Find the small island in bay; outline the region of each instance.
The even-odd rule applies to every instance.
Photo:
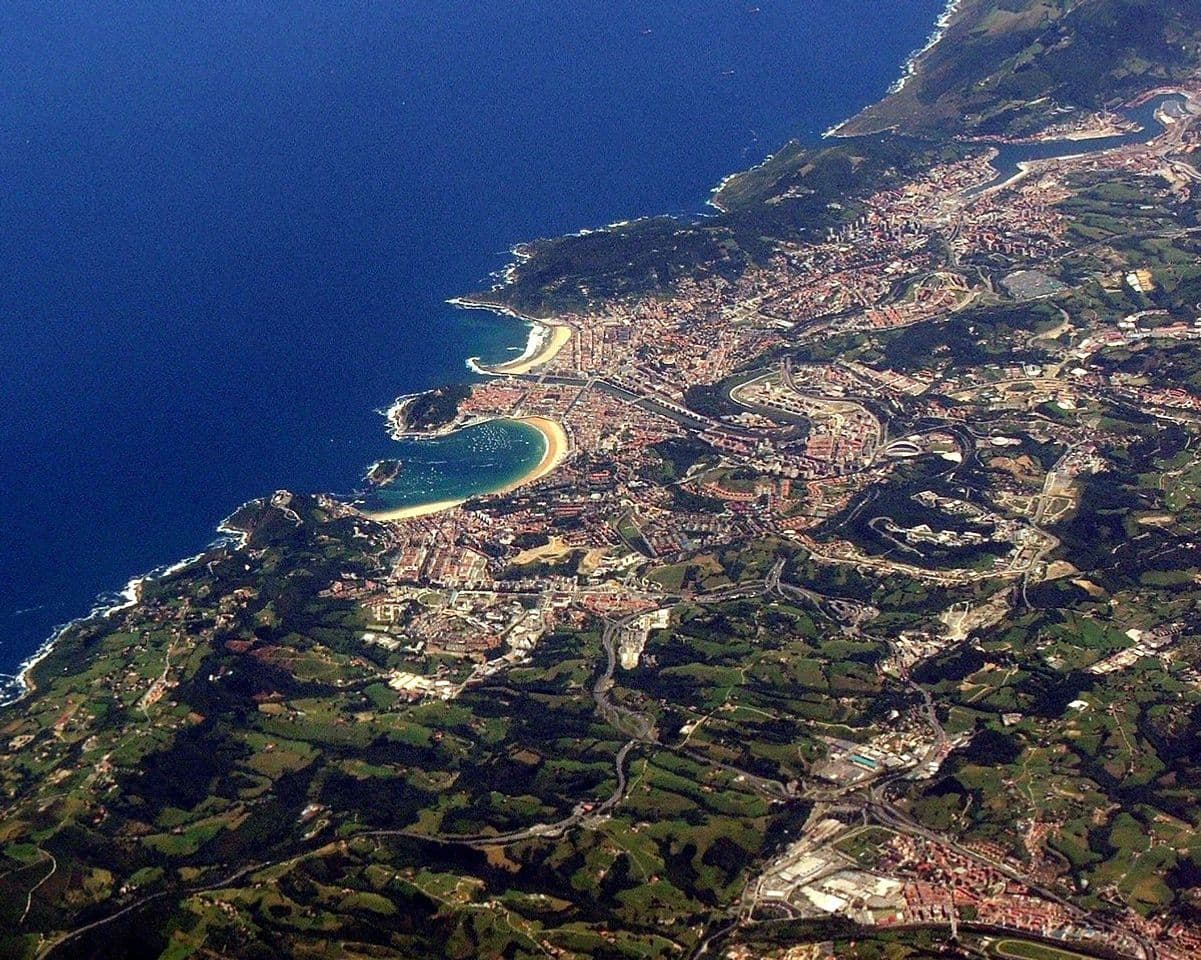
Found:
[[[364,477],[365,482],[371,487],[380,488],[386,487],[393,483],[400,475],[404,468],[402,461],[395,459],[385,459],[374,462]]]

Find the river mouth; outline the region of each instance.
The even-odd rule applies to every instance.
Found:
[[[969,191],[967,196],[974,197],[1007,182],[1022,173],[1022,164],[1100,153],[1126,146],[1149,143],[1165,131],[1166,125],[1156,117],[1160,110],[1176,103],[1182,109],[1188,100],[1181,94],[1169,94],[1153,99],[1138,107],[1120,112],[1123,117],[1138,124],[1139,129],[1131,133],[1092,139],[1064,139],[1033,143],[1016,144],[984,141],[982,145],[996,149],[997,154],[990,163],[997,172],[993,179]]]

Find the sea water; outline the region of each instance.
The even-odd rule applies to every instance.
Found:
[[[12,670],[62,622],[87,612],[99,592],[118,589],[132,576],[202,549],[221,519],[246,500],[279,489],[353,491],[370,462],[395,455],[406,461],[405,483],[430,481],[430,496],[484,486],[517,468],[501,456],[443,469],[450,486],[434,491],[435,460],[461,455],[454,443],[395,449],[378,414],[394,397],[465,376],[464,357],[499,359],[522,348],[527,332],[515,321],[448,308],[446,298],[486,286],[515,242],[650,213],[696,210],[722,175],[758,161],[791,135],[809,139],[884,92],[937,18],[942,0],[411,0],[389,3],[343,0],[217,0],[195,5],[131,0],[103,8],[84,0],[9,0],[0,41],[0,671]]]

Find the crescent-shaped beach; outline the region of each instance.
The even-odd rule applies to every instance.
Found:
[[[543,454],[531,470],[516,480],[488,493],[493,495],[506,493],[536,481],[550,474],[563,460],[570,448],[570,439],[563,425],[552,419],[540,416],[526,416],[511,418],[503,418],[526,424],[538,431],[544,442]],[[373,519],[381,521],[400,521],[430,515],[452,509],[465,503],[464,499],[448,499],[421,503],[366,513]]]

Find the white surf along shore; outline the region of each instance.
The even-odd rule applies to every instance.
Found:
[[[915,75],[923,57],[944,38],[948,29],[953,23],[965,0],[949,0],[936,22],[933,30],[922,47],[914,51],[903,64],[901,74],[888,89],[886,95],[892,95],[902,92]],[[858,114],[856,113],[835,124],[822,134],[823,139],[841,136],[840,131]]]
[[[904,61],[900,75],[886,91],[886,95],[898,94],[908,84],[917,71],[921,58],[942,40],[961,8],[963,0],[950,0],[935,22],[934,28],[924,44]],[[706,204],[721,213],[727,212],[718,199],[723,189],[744,174],[760,169],[776,158],[773,152],[751,167],[727,174],[712,189]],[[859,112],[855,113],[837,122],[820,135],[823,140],[840,136],[840,132]]]
[[[248,504],[244,504],[217,526],[218,536],[201,552],[170,564],[160,566],[130,579],[116,595],[102,595],[87,614],[74,618],[55,628],[47,639],[27,658],[19,664],[16,675],[10,675],[17,692],[7,696],[0,696],[0,707],[16,703],[34,691],[35,686],[32,680],[32,671],[52,650],[55,644],[66,631],[78,625],[95,619],[108,617],[132,607],[140,602],[144,585],[149,582],[168,577],[185,570],[200,560],[213,550],[225,544],[231,544],[238,550],[245,544],[247,534],[228,525],[233,516]]]
[[[247,534],[227,526],[233,514],[216,527],[220,536],[198,554],[132,578],[113,600],[105,596],[85,615],[73,619],[56,628],[37,650],[19,665],[17,674],[12,677],[19,692],[6,698],[0,690],[0,708],[19,701],[34,690],[30,673],[51,651],[56,641],[69,629],[78,624],[120,612],[139,602],[144,583],[182,572],[223,542],[232,542],[237,549],[244,545]],[[526,316],[506,306],[460,297],[447,302],[463,309],[486,310],[518,319],[530,327],[525,349],[517,357],[497,364],[486,364],[478,357],[466,358],[467,367],[474,373],[493,376],[523,373],[552,359],[571,341],[572,329],[568,325]],[[529,474],[495,493],[503,493],[551,473],[570,449],[570,439],[563,425],[548,418],[533,416],[518,418],[539,430],[546,444],[542,459]],[[905,61],[901,75],[888,90],[889,94],[901,91],[915,73],[922,56],[941,41],[964,0],[949,0],[926,43]],[[407,507],[372,515],[376,519],[397,519],[425,515],[459,506],[463,501],[448,500]],[[512,261],[500,274],[500,286],[512,281],[520,264],[530,258],[530,244],[518,244],[511,249]],[[390,424],[418,394],[409,394],[398,397],[384,413]],[[707,203],[721,212],[721,206],[715,199],[723,187],[747,170],[740,170],[727,175],[712,189]],[[823,138],[834,136],[851,118],[845,119],[822,134]],[[599,229],[621,228],[638,221],[622,219]],[[571,235],[583,236],[596,232],[596,228],[584,228]],[[754,167],[770,162],[775,154],[770,154]],[[498,418],[481,418],[473,423]]]

